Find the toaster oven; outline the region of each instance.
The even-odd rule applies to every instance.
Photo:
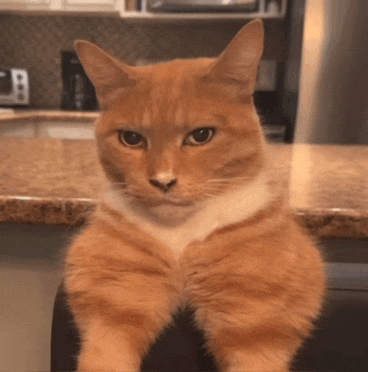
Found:
[[[29,77],[26,70],[17,68],[0,68],[0,106],[28,106],[30,102]]]

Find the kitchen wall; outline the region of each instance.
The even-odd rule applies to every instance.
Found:
[[[84,39],[94,42],[112,53],[130,63],[134,63],[137,59],[154,60],[163,60],[186,57],[215,56],[219,54],[246,21],[193,21],[167,23],[138,21],[130,22],[115,16],[36,15],[14,14],[0,13],[0,65],[27,68],[30,74],[31,96],[31,104],[33,108],[56,109],[60,108],[62,88],[60,50],[73,50],[73,40],[78,39]],[[286,60],[287,44],[285,29],[285,23],[281,20],[267,20],[265,24],[266,36],[264,59],[274,59],[278,61]]]

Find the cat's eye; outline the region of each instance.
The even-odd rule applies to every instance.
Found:
[[[146,147],[146,140],[144,136],[139,133],[131,131],[119,131],[119,139],[125,146],[132,147],[138,147],[143,148],[141,147]]]
[[[200,128],[193,131],[189,133],[184,142],[184,144],[189,145],[194,145],[192,146],[198,145],[202,145],[210,141],[212,138],[215,132],[215,128],[211,128],[203,127],[205,128]]]

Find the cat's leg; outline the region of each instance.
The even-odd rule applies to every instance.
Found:
[[[236,275],[236,271],[221,273],[219,269],[216,274],[211,276],[196,274],[200,279],[192,282],[190,295],[196,310],[196,320],[198,325],[204,332],[207,338],[208,347],[216,359],[222,372],[288,372],[293,358],[303,341],[310,333],[313,321],[319,313],[321,301],[321,290],[318,283],[320,273],[311,271],[310,281],[306,280],[295,288],[292,277],[279,282],[272,282],[273,278],[265,274],[261,277]]]
[[[225,230],[204,242],[188,248],[182,264],[186,274],[185,294],[195,311],[196,321],[207,337],[208,347],[216,359],[222,372],[289,372],[293,357],[311,330],[313,321],[319,315],[324,291],[324,280],[323,265],[320,254],[311,241],[306,238],[292,221],[284,217],[281,224],[276,224],[271,230],[266,219],[263,225],[259,222],[256,230],[264,232],[258,237],[255,233],[255,229],[242,227]],[[264,231],[266,227],[270,229],[268,235]]]
[[[207,309],[203,311],[199,309],[196,316],[199,326],[204,330],[207,337],[207,342],[209,350],[213,353],[217,361],[221,371],[232,372],[288,372],[290,367],[291,361],[294,354],[301,344],[302,338],[288,322],[282,320],[275,315],[274,319],[271,315],[268,320],[262,318],[262,314],[259,319],[255,313],[254,317],[245,315],[246,311],[242,314],[233,310],[233,313],[219,312],[215,310]]]
[[[78,358],[78,371],[89,372],[118,371],[125,372],[134,372],[139,370],[141,350],[144,344],[144,335],[141,335],[141,340],[139,340],[141,331],[136,329],[127,329],[127,326],[121,326],[120,329],[115,326],[107,325],[105,319],[95,317],[89,326],[83,337],[80,354]]]
[[[274,269],[270,275],[271,264],[264,268],[249,257],[250,265],[247,269],[247,262],[242,260],[240,254],[234,258],[224,255],[224,259],[191,266],[191,270],[186,288],[188,298],[195,310],[195,316],[198,327],[202,329],[206,335],[208,348],[214,355],[222,372],[289,372],[293,357],[303,341],[311,332],[313,319],[318,315],[321,303],[322,285],[321,274],[317,269],[302,273],[300,268],[291,276],[283,265],[277,266],[287,274],[281,276]]]
[[[139,372],[141,358],[162,330],[171,320],[172,314],[175,310],[175,299],[171,293],[162,293],[159,288],[150,287],[150,280],[146,277],[145,294],[142,293],[142,287],[131,290],[128,284],[124,291],[116,287],[101,287],[92,294],[80,293],[70,291],[71,304],[81,336],[81,350],[78,359],[78,372],[113,372],[117,371],[126,372]],[[132,281],[136,280],[133,275]],[[106,296],[101,292],[105,292]]]
[[[120,235],[109,230],[108,236],[99,226],[85,231],[75,242],[69,250],[66,260],[65,285],[70,307],[81,335],[81,350],[78,359],[78,372],[139,372],[141,359],[150,346],[168,323],[179,304],[180,285],[175,261],[163,253],[159,255],[159,246],[153,254],[150,248],[155,249],[154,245],[140,240],[138,245],[138,238],[128,243]]]

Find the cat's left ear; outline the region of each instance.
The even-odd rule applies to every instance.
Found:
[[[254,88],[257,75],[258,65],[263,52],[264,40],[264,33],[263,22],[260,20],[255,20],[244,26],[232,40],[228,46],[217,59],[211,68],[206,77],[212,81],[217,81],[235,86],[241,95],[253,95]]]

